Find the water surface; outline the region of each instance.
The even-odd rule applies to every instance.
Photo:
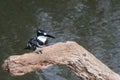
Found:
[[[30,37],[35,35],[36,30],[39,28],[44,29],[48,32],[56,37],[56,39],[51,39],[49,40],[50,44],[54,44],[54,43],[62,41],[63,42],[70,40],[75,41],[77,42],[88,50],[92,53],[99,59],[114,71],[119,74],[120,74],[120,58],[119,60],[120,54],[120,1],[118,0],[68,0],[70,1],[64,0],[51,0],[53,1],[45,0],[24,0],[26,1],[20,0],[12,0],[14,1],[6,0],[1,0],[0,3],[0,54],[1,52],[0,61],[1,65],[3,61],[3,60],[7,58],[8,56],[16,54],[21,54],[26,51],[23,50],[23,49],[27,41]],[[2,71],[4,70],[0,70],[0,79],[3,80],[17,80],[15,79],[22,80],[34,80],[81,80],[75,74],[70,71],[70,69],[65,66],[55,66],[48,69],[41,71],[37,73],[33,72],[20,77],[15,77],[9,76],[11,75]]]

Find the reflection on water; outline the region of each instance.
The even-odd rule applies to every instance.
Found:
[[[92,1],[86,0],[68,0],[70,1],[60,0],[61,1],[55,0],[51,1],[45,0],[39,0],[35,1],[31,0],[21,1],[23,0],[16,0],[12,1],[6,0],[7,1],[2,0],[4,1],[0,1],[0,51],[1,55],[0,60],[1,60],[0,64],[6,58],[11,55],[16,54],[20,54],[24,52],[23,48],[25,45],[28,39],[35,34],[36,29],[41,28],[56,36],[56,40],[49,40],[50,44],[53,44],[57,42],[62,41],[72,40],[77,42],[91,52],[98,58],[116,72],[120,74],[120,59],[119,61],[120,53],[120,4],[119,6],[120,2],[119,0],[90,0]],[[56,80],[74,80],[72,79],[81,80],[71,72],[69,72],[68,68],[64,67],[56,67],[51,69],[45,70],[39,73],[37,73],[41,75],[40,78],[44,80]],[[34,72],[21,77],[12,77],[6,73],[2,72],[0,72],[1,78],[1,80],[14,80],[19,79],[17,80],[26,79],[32,80],[34,79],[38,80],[37,74],[35,74]],[[52,74],[53,72],[54,70],[54,74]]]

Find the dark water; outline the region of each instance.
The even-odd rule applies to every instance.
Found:
[[[0,56],[0,64],[2,64],[3,60],[7,58],[8,56],[16,54],[20,54],[24,52],[23,47],[25,46],[26,42],[29,38],[35,34],[36,29],[40,28],[45,30],[57,37],[54,40],[50,39],[50,44],[53,44],[60,41],[65,41],[70,40],[78,42],[81,45],[91,52],[104,63],[117,73],[120,74],[120,21],[120,1],[118,0],[51,0],[53,1],[47,0],[1,0],[0,3]],[[10,76],[10,74],[3,72],[0,67],[0,80],[17,80],[15,79],[22,80],[80,80],[77,76],[64,66],[55,66],[45,70],[39,72],[41,73],[37,73],[33,72],[20,77],[14,77]]]

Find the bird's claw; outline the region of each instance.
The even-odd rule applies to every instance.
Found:
[[[42,48],[37,48],[34,52],[38,54],[41,53],[42,55]]]

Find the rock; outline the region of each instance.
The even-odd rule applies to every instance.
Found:
[[[64,64],[71,68],[76,74],[84,80],[120,80],[120,75],[117,74],[110,69],[89,52],[81,46],[76,43],[77,42],[70,41],[65,42],[67,43],[59,42],[53,45],[48,46],[43,48],[42,53],[38,54],[33,52],[29,53],[25,53],[22,55],[13,55],[9,57],[9,58],[5,60],[2,66],[4,70],[5,70],[9,71],[12,75],[16,76],[20,76],[32,71],[34,71],[47,68],[50,66],[56,65],[59,64]]]

